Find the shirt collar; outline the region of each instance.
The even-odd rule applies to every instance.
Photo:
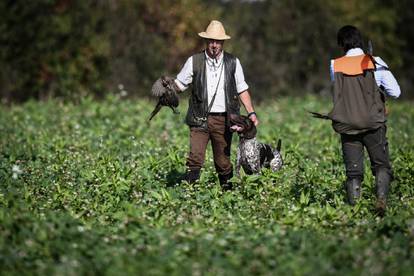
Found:
[[[215,62],[217,59],[217,63],[220,63],[222,61],[223,57],[223,51],[221,51],[221,52],[217,58],[215,59],[212,58],[208,55],[206,50],[204,51],[205,53],[205,55],[208,60],[212,62]]]
[[[354,56],[363,55],[364,53],[364,51],[360,48],[351,48],[353,49],[349,49],[346,53],[346,56]]]

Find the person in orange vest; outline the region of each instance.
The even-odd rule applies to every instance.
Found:
[[[389,155],[388,144],[386,136],[386,118],[385,101],[386,97],[398,98],[401,93],[398,83],[385,62],[379,57],[374,57],[364,53],[362,35],[355,26],[347,25],[339,29],[337,36],[338,45],[343,48],[345,55],[331,61],[330,71],[333,84],[333,98],[334,106],[328,117],[332,120],[332,124],[335,131],[340,134],[347,179],[345,185],[348,201],[353,206],[360,197],[364,171],[364,146],[369,154],[372,172],[375,176],[376,194],[377,198],[376,209],[380,215],[384,215],[386,208],[387,198],[393,176]]]

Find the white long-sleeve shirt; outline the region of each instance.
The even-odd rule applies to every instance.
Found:
[[[379,87],[382,86],[384,90],[387,95],[393,98],[398,98],[401,93],[400,87],[397,81],[393,75],[391,71],[389,71],[386,63],[379,57],[374,57],[376,64],[376,70],[374,71],[374,75],[376,82]],[[361,48],[354,48],[347,51],[346,56],[356,56],[365,54]],[[330,68],[330,72],[331,80],[334,81],[334,60],[331,60]]]
[[[207,82],[208,104],[210,103],[217,87],[217,94],[210,112],[225,112],[226,110],[225,104],[224,79],[224,71],[223,52],[215,59],[210,58],[205,52],[206,58],[206,72]],[[186,90],[193,80],[193,60],[192,56],[188,58],[183,67],[177,76],[175,81],[180,90],[182,91]],[[237,91],[239,93],[243,92],[249,88],[245,80],[243,70],[238,58],[236,58],[235,79]]]

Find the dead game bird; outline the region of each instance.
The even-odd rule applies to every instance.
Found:
[[[167,106],[171,108],[175,114],[180,114],[176,109],[179,104],[179,99],[178,94],[179,90],[174,81],[174,78],[166,76],[162,76],[154,83],[151,90],[151,94],[156,97],[158,97],[158,101],[156,106],[152,112],[148,121],[150,121],[160,110],[163,106]]]

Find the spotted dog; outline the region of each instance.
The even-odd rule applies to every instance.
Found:
[[[280,152],[281,146],[281,141],[279,138],[277,147],[274,150],[270,145],[258,142],[256,138],[257,131],[253,122],[246,116],[232,115],[230,118],[231,127],[230,129],[238,133],[240,140],[237,150],[236,169],[236,175],[240,176],[240,168],[241,166],[246,174],[258,174],[262,167],[269,168],[273,171],[277,171],[281,169],[283,162]]]

